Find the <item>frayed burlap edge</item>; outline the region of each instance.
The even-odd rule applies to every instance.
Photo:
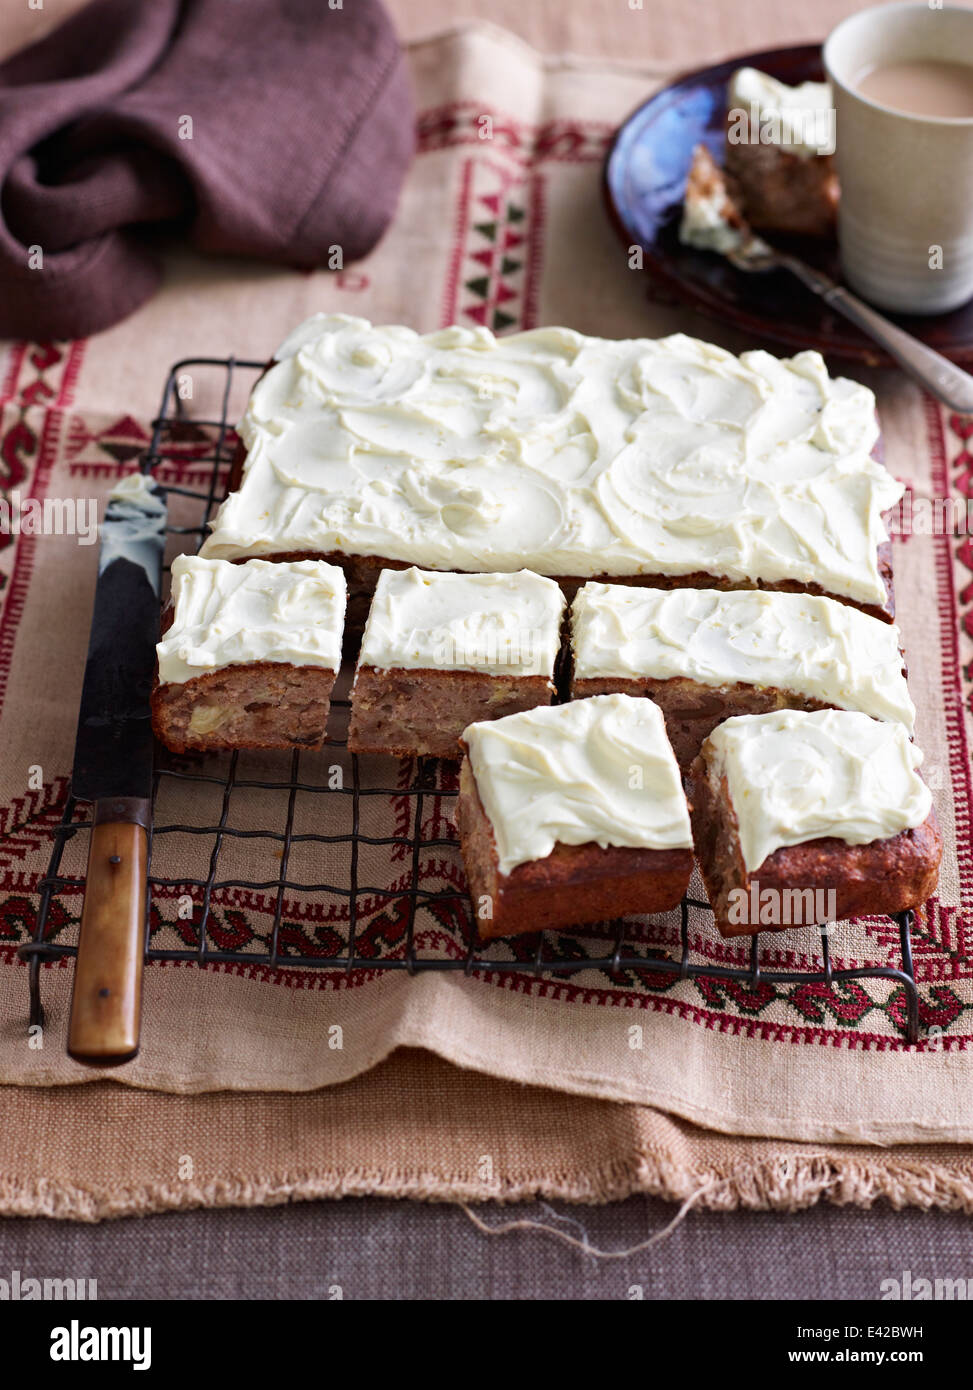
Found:
[[[541,1198],[599,1205],[641,1193],[714,1211],[749,1210],[801,1211],[820,1202],[867,1207],[882,1199],[898,1210],[908,1206],[973,1213],[973,1161],[966,1155],[963,1166],[898,1160],[891,1156],[872,1160],[840,1154],[747,1159],[727,1170],[687,1168],[648,1154],[633,1163],[610,1164],[586,1177],[548,1173],[501,1180],[494,1185],[470,1181],[468,1175],[399,1169],[283,1174],[252,1180],[218,1180],[206,1184],[153,1182],[100,1190],[40,1179],[28,1182],[0,1179],[0,1211],[5,1215],[30,1215],[90,1222],[135,1215],[206,1208],[268,1206],[297,1201],[373,1196],[456,1203],[515,1203]]]

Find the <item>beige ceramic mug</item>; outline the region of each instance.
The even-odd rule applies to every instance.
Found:
[[[855,86],[873,68],[920,60],[973,63],[973,10],[922,3],[884,5],[861,12],[840,23],[824,44],[824,64],[833,89],[837,126],[837,164],[841,187],[839,234],[843,273],[850,286],[882,308],[913,313],[937,313],[956,308],[973,297],[973,117],[947,118],[903,113],[860,95]]]

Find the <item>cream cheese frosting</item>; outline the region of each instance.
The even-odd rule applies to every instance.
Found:
[[[452,574],[411,569],[381,571],[366,623],[358,666],[417,669],[422,668],[454,669],[502,674],[552,676],[559,647],[564,598],[557,583],[532,572],[481,574]]]
[[[616,694],[547,706],[469,726],[463,734],[480,798],[493,829],[501,874],[507,875],[521,863],[545,858],[557,843],[659,849],[690,849],[692,842],[688,809],[676,761],[667,737],[660,708],[649,700]]]
[[[916,713],[906,684],[898,628],[833,599],[808,595],[760,591],[658,590],[588,582],[576,594],[571,614],[574,675],[580,679],[603,676],[665,680],[684,677],[714,688],[738,683],[780,688],[816,700],[902,723],[911,735]]]
[[[725,254],[739,248],[744,238],[741,229],[729,222],[726,190],[721,188],[709,194],[685,197],[678,236],[681,243],[701,249]]]
[[[924,758],[901,724],[878,721],[858,712],[825,710],[810,713],[784,710],[763,715],[733,717],[716,727],[704,747],[705,760],[717,776],[725,774],[729,796],[738,821],[741,848],[747,873],[752,873],[777,849],[831,836],[855,845],[886,839],[923,823],[932,808],[931,793],[916,771]]]
[[[280,563],[252,560],[242,564],[183,555],[172,561],[173,622],[157,646],[160,683],[177,684],[231,666],[262,661],[318,666],[337,671],[340,664],[346,595],[346,582],[341,568],[319,561]]]
[[[735,110],[745,110],[749,122],[754,111],[767,137],[766,143],[778,144],[802,158],[832,154],[835,147],[835,125],[832,94],[829,83],[805,82],[792,87],[752,67],[744,67],[733,74],[729,82],[727,99],[731,120]]]
[[[687,177],[679,235],[679,240],[685,244],[726,254],[740,246],[744,237],[745,219],[730,197],[724,174],[704,144],[694,146],[692,161]]]
[[[486,329],[454,327],[422,336],[405,327],[380,327],[343,315],[318,315],[297,329],[279,349],[277,362],[255,386],[240,430],[248,449],[241,486],[221,507],[200,553],[219,559],[297,551],[377,556],[431,569],[478,571],[532,570],[554,576],[712,573],[737,582],[796,580],[866,603],[887,601],[875,550],[887,537],[881,513],[898,501],[903,489],[869,454],[878,434],[873,393],[853,381],[830,378],[820,355],[806,351],[787,361],[757,350],[739,356],[680,334],[661,339],[605,340],[554,326],[497,339]]]

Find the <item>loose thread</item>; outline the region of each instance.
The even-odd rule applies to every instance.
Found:
[[[521,1230],[538,1232],[550,1235],[567,1245],[595,1258],[608,1260],[627,1258],[651,1248],[670,1236],[686,1217],[695,1202],[715,1188],[726,1185],[726,1180],[713,1178],[696,1190],[684,1201],[675,1215],[667,1225],[642,1242],[623,1250],[604,1250],[592,1245],[586,1237],[582,1240],[554,1226],[522,1217],[499,1225],[492,1225],[486,1222],[466,1204],[461,1204],[461,1208],[476,1228],[485,1235],[498,1236]],[[557,1213],[551,1212],[558,1219],[563,1219]]]

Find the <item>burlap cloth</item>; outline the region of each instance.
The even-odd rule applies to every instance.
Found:
[[[600,1201],[641,1189],[716,1206],[802,1205],[819,1199],[973,1206],[973,1103],[969,721],[973,554],[964,540],[916,535],[895,545],[897,588],[922,745],[947,846],[940,888],[914,934],[923,1021],[938,1030],[916,1050],[902,1042],[902,993],[889,984],[745,989],[722,982],[614,982],[592,970],[559,983],[438,975],[368,975],[151,964],[146,973],[142,1054],[107,1083],[64,1056],[71,965],[45,967],[42,987],[49,1016],[42,1049],[28,1045],[26,969],[13,956],[35,921],[36,889],[66,789],[94,578],[95,550],[68,536],[18,537],[0,550],[0,1006],[0,1210],[88,1217],[202,1203],[250,1203],[356,1191],[469,1200],[544,1194]],[[455,320],[506,330],[554,321],[606,336],[690,331],[741,348],[723,329],[648,298],[645,279],[628,268],[601,209],[600,164],[613,125],[662,79],[661,71],[543,59],[509,35],[482,25],[411,46],[420,114],[420,150],[394,228],[367,261],[336,275],[308,275],[174,253],[162,293],[134,317],[87,343],[10,346],[2,366],[1,481],[25,495],[102,497],[142,448],[169,363],[196,354],[263,357],[292,325],[318,308],[429,328]],[[879,396],[890,468],[920,496],[966,495],[972,478],[963,422],[948,419],[899,377],[885,372],[868,378]],[[847,929],[834,941],[836,963],[897,963],[897,936],[878,920]],[[241,902],[228,891],[215,905],[219,927],[257,945],[266,938],[274,898]],[[342,922],[327,905],[296,894],[285,899],[285,921],[298,950]],[[167,836],[165,873],[192,875],[209,850],[193,837]],[[401,948],[391,892],[367,921],[379,949]],[[817,943],[799,932],[766,952],[766,964],[810,963]],[[428,949],[458,950],[452,922],[423,915],[416,929]],[[240,828],[280,823],[273,798],[238,802]],[[154,902],[154,941],[179,936],[175,893]],[[742,961],[742,950],[699,928],[693,948],[711,960]],[[458,856],[443,850],[423,874],[456,883]],[[159,814],[206,823],[213,808],[174,802]],[[404,872],[392,854],[369,868],[393,890]],[[71,940],[81,902],[66,898],[59,940]],[[674,926],[663,922],[645,941],[672,946]],[[395,803],[376,802],[376,817],[397,815]],[[342,1026],[343,1047],[328,1047],[332,1026]],[[250,856],[274,851],[248,840]]]

